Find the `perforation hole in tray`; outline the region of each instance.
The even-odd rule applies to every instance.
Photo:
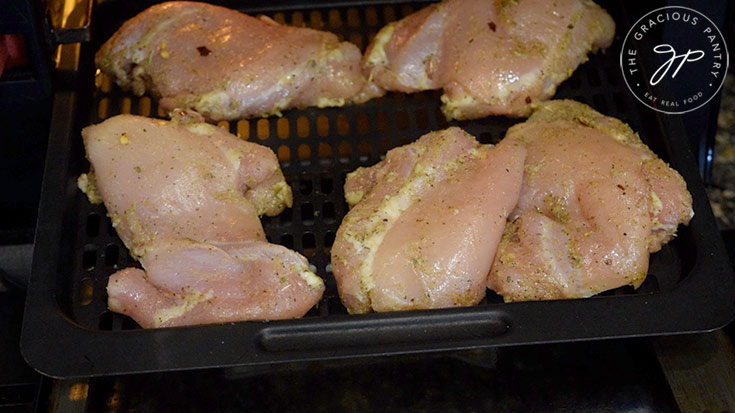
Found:
[[[97,256],[97,250],[96,246],[91,245],[87,245],[83,250],[82,255],[82,268],[87,271],[92,271],[96,268]]]
[[[119,257],[120,253],[119,248],[116,244],[108,244],[105,249],[104,256],[104,264],[106,269],[112,269],[117,267]]]
[[[249,121],[247,120],[239,120],[236,124],[236,136],[237,136],[242,139],[247,140],[250,138],[250,128]]]
[[[276,153],[286,178],[294,192],[294,206],[275,217],[263,217],[262,222],[269,240],[298,251],[308,257],[328,286],[320,305],[308,313],[306,317],[322,317],[347,313],[339,302],[329,260],[329,253],[342,218],[348,210],[343,193],[344,175],[360,166],[371,165],[383,158],[388,150],[416,139],[425,133],[452,125],[461,126],[484,143],[497,143],[508,128],[520,120],[492,117],[473,121],[447,122],[439,107],[440,90],[411,94],[389,94],[361,105],[321,110],[314,108],[284,111],[283,116],[217,123],[242,139],[268,146]],[[74,311],[77,321],[91,328],[114,330],[137,328],[129,318],[108,312],[104,290],[107,277],[118,268],[136,264],[124,249],[103,209],[88,204],[79,192],[81,228],[77,238],[78,252],[74,285],[77,289],[74,300],[79,303],[89,302]],[[591,105],[602,112],[629,122],[634,129],[641,130],[643,122],[633,100],[625,91],[615,59],[615,45],[608,53],[594,55],[558,88],[556,98],[571,98]],[[270,16],[277,22],[330,30],[363,48],[383,25],[409,14],[421,6],[403,5],[376,6],[276,12]],[[118,113],[129,113],[165,117],[156,100],[148,96],[137,97],[124,93],[103,74],[95,79],[94,105],[90,112],[89,123],[97,123]],[[652,256],[648,279],[638,291],[622,288],[604,294],[621,295],[647,293],[674,288],[682,276],[679,253],[675,248],[665,247],[663,251]],[[502,298],[488,289],[487,297],[480,305],[502,304]]]
[[[99,215],[95,213],[87,215],[86,228],[86,235],[91,238],[96,237],[99,233],[100,227],[100,223],[101,219]]]
[[[138,101],[138,105],[137,114],[143,116],[149,116],[151,112],[151,99],[148,97],[143,97]]]
[[[307,232],[302,235],[302,242],[303,254],[307,257],[311,257],[315,255],[316,249],[316,239],[314,234],[310,232]]]
[[[330,131],[329,118],[325,115],[319,115],[316,119],[316,128],[318,136],[323,137],[327,137]]]
[[[333,180],[334,179],[325,177],[320,179],[320,187],[322,194],[328,195],[332,193],[333,189]]]
[[[298,158],[303,161],[307,161],[310,160],[311,156],[311,148],[309,145],[305,144],[300,144],[298,147]]]
[[[336,219],[335,209],[334,208],[334,204],[330,202],[326,202],[322,205],[321,214],[322,218],[325,222],[330,223],[334,220]]]
[[[256,121],[257,129],[257,135],[256,135],[259,140],[264,140],[268,139],[270,135],[269,124],[269,119],[260,119]]]
[[[94,293],[94,280],[90,278],[83,278],[80,284],[79,292],[80,294],[79,299],[79,303],[81,306],[85,306],[89,305],[92,301]]]
[[[302,205],[301,206],[301,223],[304,225],[314,225],[315,212],[312,204],[307,203]]]
[[[278,147],[277,152],[277,156],[279,161],[283,163],[289,163],[291,160],[291,156],[290,149],[288,146],[282,145]]]
[[[321,160],[326,160],[331,159],[333,151],[331,145],[328,144],[323,142],[320,142],[318,146],[318,155]]]

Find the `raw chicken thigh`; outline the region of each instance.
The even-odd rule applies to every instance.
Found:
[[[606,290],[628,285],[639,287],[647,275],[649,254],[657,251],[674,236],[679,224],[687,224],[693,216],[692,199],[681,176],[646,147],[629,127],[616,119],[604,116],[585,105],[567,100],[544,102],[529,120],[510,129],[502,142],[524,146],[527,150],[521,194],[516,208],[511,213],[489,275],[488,286],[509,301],[588,297]]]
[[[278,214],[292,202],[291,190],[285,181],[275,156],[268,148],[241,140],[222,129],[192,119],[185,112],[171,122],[129,115],[120,115],[84,129],[82,133],[91,167],[90,173],[80,176],[79,185],[92,202],[104,201],[113,225],[133,256],[140,259],[145,271],[133,268],[124,269],[112,275],[108,283],[108,304],[111,310],[129,315],[145,328],[231,321],[290,318],[302,316],[319,300],[324,289],[323,281],[310,271],[306,259],[294,251],[268,243],[258,216]]]
[[[345,186],[345,197],[352,207],[338,229],[332,251],[332,266],[341,300],[350,313],[418,309],[475,305],[485,296],[487,275],[508,215],[516,204],[520,190],[525,152],[524,147],[516,142],[501,143],[497,146],[479,145],[472,136],[455,127],[425,135],[414,143],[388,151],[384,161],[368,168],[361,168],[349,174]]]
[[[291,189],[286,183],[274,153],[269,148],[239,139],[223,129],[207,124],[176,118],[172,122],[131,115],[119,115],[83,130],[86,152],[92,166],[92,179],[82,175],[82,182],[97,183],[96,190],[104,201],[112,221],[119,235],[134,257],[143,256],[147,245],[159,238],[190,239],[205,242],[226,242],[266,238],[258,215],[276,215],[292,203]]]
[[[324,107],[339,106],[352,101],[365,85],[360,68],[361,53],[355,45],[339,41],[335,34],[310,29],[284,26],[264,16],[256,18],[223,7],[194,2],[177,1],[163,3],[149,8],[127,22],[99,49],[95,60],[98,67],[113,77],[121,87],[140,95],[148,91],[161,98],[160,104],[164,109],[183,108],[193,109],[213,120],[268,116],[289,108],[312,106]],[[362,94],[360,100],[367,100],[372,95]]]
[[[387,90],[409,92],[444,88],[442,110],[448,119],[470,119],[494,115],[527,116],[538,103],[553,96],[558,85],[570,76],[577,66],[586,61],[588,52],[607,47],[612,43],[615,30],[614,22],[604,10],[589,0],[538,0],[508,1],[473,0],[446,0],[427,7],[397,22],[392,23],[381,29],[367,49],[363,58],[363,70],[372,82]]]
[[[109,307],[113,311],[129,315],[145,328],[201,324],[243,320],[267,320],[301,317],[321,298],[324,287],[322,280],[311,272],[305,257],[284,247],[261,241],[245,241],[215,245],[179,240],[155,242],[141,262],[146,271],[135,268],[127,268],[112,275],[108,282]]]

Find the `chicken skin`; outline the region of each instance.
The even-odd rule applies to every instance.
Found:
[[[443,88],[442,110],[448,119],[473,119],[490,115],[527,116],[540,102],[553,96],[558,85],[570,76],[577,67],[586,60],[589,52],[608,47],[612,42],[615,30],[614,22],[602,8],[587,0],[563,0],[553,1],[533,0],[511,1],[469,0],[447,0],[427,7],[397,22],[392,23],[381,29],[367,49],[363,58],[363,70],[372,82],[385,90],[408,92]]]
[[[318,302],[325,288],[322,280],[310,271],[306,259],[294,251],[268,243],[258,216],[278,214],[292,202],[291,188],[286,184],[275,155],[268,148],[241,140],[225,131],[184,114],[171,122],[130,115],[119,115],[82,131],[91,171],[79,177],[78,184],[93,203],[104,201],[113,225],[132,256],[140,260],[145,271],[135,268],[124,269],[112,275],[108,283],[108,304],[111,310],[128,315],[145,328],[230,321],[290,318],[302,316]]]
[[[351,208],[339,228],[332,249],[332,267],[342,302],[350,313],[419,309],[475,305],[485,296],[487,275],[508,215],[516,204],[520,191],[525,151],[522,145],[512,142],[492,146],[478,144],[474,138],[457,127],[426,134],[414,143],[389,151],[383,161],[369,168],[360,168],[348,175],[345,187],[345,196]]]
[[[542,103],[529,120],[510,129],[503,141],[523,146],[527,149],[521,194],[517,206],[511,213],[488,278],[488,287],[504,297],[505,301],[537,300],[588,297],[606,290],[628,285],[638,288],[647,275],[649,254],[657,251],[674,236],[679,224],[687,224],[693,216],[692,199],[681,176],[655,155],[628,126],[616,119],[604,116],[585,105],[573,101],[561,100]]]
[[[213,120],[270,116],[288,108],[312,106],[324,107],[339,106],[354,100],[365,84],[360,67],[361,52],[352,44],[339,41],[335,34],[310,29],[284,26],[264,16],[256,18],[222,7],[197,2],[175,1],[152,6],[124,24],[97,52],[95,62],[100,69],[114,78],[121,87],[140,96],[147,91],[161,98],[160,104],[164,109],[183,108],[192,109]],[[367,100],[372,95],[363,93],[360,100]]]

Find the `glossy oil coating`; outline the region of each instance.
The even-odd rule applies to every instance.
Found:
[[[252,17],[227,8],[195,2],[175,1],[152,6],[124,24],[98,51],[95,61],[99,68],[113,77],[120,86],[139,95],[149,92],[161,98],[160,104],[164,109],[183,108],[193,109],[212,120],[247,118],[272,115],[289,108],[312,106],[324,107],[341,106],[354,100],[368,100],[372,95],[367,92],[356,98],[365,84],[360,67],[361,53],[355,45],[339,41],[335,34],[310,29],[284,26],[264,16]]]
[[[307,261],[303,256],[284,247],[263,241],[245,241],[213,245],[182,240],[172,241],[166,240],[152,245],[142,261],[145,271],[135,268],[127,268],[112,275],[107,286],[110,310],[128,315],[145,328],[178,326],[246,320],[270,320],[302,317],[321,298],[324,288],[322,280],[311,272]]]
[[[522,188],[518,205],[511,214],[489,276],[488,286],[509,301],[588,297],[606,290],[626,285],[640,286],[647,274],[649,254],[657,251],[674,236],[678,225],[688,223],[693,216],[692,199],[681,176],[655,155],[628,126],[616,119],[607,117],[580,103],[568,100],[546,102],[525,122],[510,129],[502,142],[514,142],[527,148]]]
[[[425,135],[414,143],[389,151],[384,161],[368,168],[360,168],[348,175],[345,187],[347,202],[353,206],[338,229],[332,251],[332,266],[342,302],[351,313],[419,309],[475,305],[485,296],[487,275],[508,215],[516,204],[519,195],[525,151],[522,146],[512,142],[492,146],[478,144],[472,136],[455,127]]]
[[[79,178],[78,184],[92,202],[104,201],[113,225],[133,257],[140,259],[145,271],[133,267],[112,274],[107,288],[109,309],[131,316],[143,327],[155,327],[257,319],[289,318],[302,316],[319,300],[324,289],[323,281],[311,271],[305,258],[296,252],[268,243],[258,216],[278,214],[292,202],[291,188],[286,184],[275,155],[268,148],[241,140],[222,129],[202,122],[185,112],[171,122],[130,115],[120,115],[84,129],[82,133],[92,170]]]
[[[610,46],[615,32],[615,24],[609,15],[590,0],[535,0],[507,1],[447,0],[437,4],[431,5],[397,22],[390,23],[378,33],[366,51],[363,60],[364,71],[371,81],[383,89],[410,92],[444,88],[442,110],[448,119],[470,119],[494,115],[527,116],[540,102],[553,96],[558,85],[570,76],[577,66],[587,60],[587,53]]]
[[[263,146],[241,140],[222,129],[203,123],[176,120],[172,122],[131,115],[119,115],[83,130],[86,152],[92,167],[91,175],[81,175],[80,186],[89,194],[98,193],[96,201],[104,200],[109,215],[120,237],[134,256],[144,256],[146,245],[158,238],[185,238],[205,242],[225,242],[252,239],[266,240],[258,215],[276,215],[292,203],[291,189],[286,183],[276,158],[271,150]]]

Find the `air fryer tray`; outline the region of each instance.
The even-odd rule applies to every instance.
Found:
[[[321,359],[426,352],[510,345],[693,332],[715,329],[729,322],[735,313],[733,279],[682,124],[665,133],[659,116],[636,102],[625,87],[617,61],[621,39],[628,25],[620,11],[607,7],[619,26],[615,43],[606,53],[594,55],[560,86],[556,98],[573,98],[628,123],[655,152],[682,174],[693,197],[695,216],[689,226],[680,228],[678,237],[651,258],[648,278],[638,291],[626,286],[589,299],[507,303],[492,292],[476,307],[349,316],[339,300],[329,261],[329,250],[347,208],[343,195],[344,175],[360,166],[376,164],[388,149],[413,141],[425,133],[458,124],[484,143],[496,143],[517,120],[500,117],[447,123],[439,111],[439,92],[391,94],[363,105],[332,109],[289,110],[281,117],[219,123],[242,138],[268,146],[276,152],[295,196],[293,208],[263,222],[269,240],[299,251],[307,257],[328,285],[324,297],[302,320],[227,323],[215,325],[144,330],[130,319],[107,310],[105,286],[111,272],[135,264],[113,229],[103,206],[92,206],[76,187],[76,177],[88,169],[79,130],[121,112],[162,117],[155,99],[124,93],[105,77],[94,72],[93,53],[131,14],[101,4],[94,17],[95,41],[81,46],[77,68],[66,74],[73,90],[57,89],[34,255],[21,343],[22,351],[30,365],[49,376],[68,377],[275,363]],[[285,4],[274,13],[264,1],[242,11],[264,13],[281,22],[330,30],[363,48],[381,26],[420,8],[420,4],[372,4],[341,2],[335,6],[321,1],[310,9]]]

